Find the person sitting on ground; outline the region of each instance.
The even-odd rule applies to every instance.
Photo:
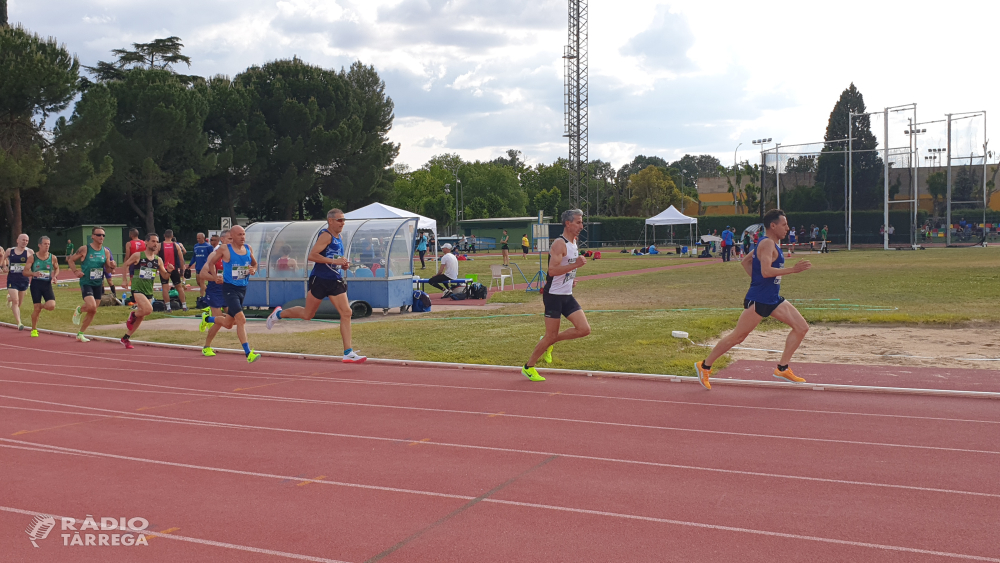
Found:
[[[446,242],[441,249],[444,254],[441,257],[438,272],[436,275],[429,278],[428,282],[431,286],[443,291],[442,299],[450,296],[453,292],[448,282],[458,279],[459,271],[458,260],[452,251],[452,245]]]
[[[654,255],[659,254],[659,252],[656,248],[655,245],[650,245],[648,249],[648,254]]]
[[[630,252],[624,247],[623,248],[620,252],[620,253],[627,254]]]

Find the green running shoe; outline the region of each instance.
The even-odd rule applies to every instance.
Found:
[[[82,343],[86,343],[91,342],[89,341],[91,340],[84,336],[83,332],[79,332],[76,337],[76,340]]]
[[[206,332],[209,327],[210,323],[207,322],[206,319],[208,316],[208,312],[203,312],[201,317],[201,321],[199,327],[199,332]]]
[[[31,337],[39,337],[39,333],[38,330],[34,329],[33,329],[30,334]]]
[[[72,316],[72,323],[75,325],[81,325],[81,319],[82,311],[80,306],[77,306]]]
[[[540,359],[547,363],[552,363],[552,356],[553,346],[549,346],[546,350],[542,355]]]
[[[531,381],[545,381],[545,378],[540,375],[537,371],[535,367],[531,367],[523,366],[521,371],[522,375],[523,375]]]
[[[247,359],[248,363],[252,363],[254,362],[261,357],[261,355],[256,353],[253,349],[247,357]]]
[[[208,347],[206,347],[202,349],[202,355],[206,357],[212,357],[216,356],[216,354],[213,349],[214,348]]]

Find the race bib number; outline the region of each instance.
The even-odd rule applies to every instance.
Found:
[[[89,279],[93,281],[99,280],[103,279],[104,275],[104,271],[102,267],[102,269],[90,269]]]
[[[780,285],[781,281],[781,276],[776,276],[775,279],[774,283],[777,285]]]
[[[23,274],[24,268],[24,263],[11,263],[9,271],[11,273]]]
[[[235,280],[241,280],[249,278],[249,266],[232,266],[232,278]]]
[[[144,267],[140,269],[139,274],[139,278],[143,280],[154,280],[154,269],[149,267]]]
[[[37,280],[38,279],[46,280],[51,278],[51,271],[49,270],[39,270],[35,272]]]

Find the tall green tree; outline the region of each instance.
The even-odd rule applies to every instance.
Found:
[[[180,193],[195,184],[201,174],[214,168],[214,155],[207,154],[208,136],[204,130],[204,123],[209,109],[204,89],[187,86],[172,72],[164,70],[131,69],[121,79],[107,81],[106,85],[116,101],[116,110],[112,129],[105,144],[108,153],[114,160],[114,172],[109,183],[125,196],[127,203],[144,224],[147,232],[156,232],[156,217],[180,204]]]
[[[526,215],[527,197],[521,186],[515,171],[511,167],[476,161],[462,166],[457,173],[462,182],[462,196],[467,205],[477,198],[482,200],[484,208],[490,217],[517,216],[522,216]],[[483,217],[466,216],[467,219]]]
[[[355,98],[352,86],[345,76],[293,58],[251,67],[233,79],[251,92],[252,111],[260,113],[264,128],[254,130],[252,136],[258,147],[251,189],[251,216],[292,219],[296,211],[302,211],[309,198],[312,202],[321,201],[320,180],[323,176],[344,178],[339,168],[347,165],[349,157],[365,147],[364,117],[360,101]]]
[[[111,62],[99,61],[94,67],[84,67],[89,71],[100,81],[120,80],[124,78],[127,71],[132,69],[165,70],[175,73],[179,80],[185,83],[190,83],[200,77],[177,74],[172,66],[182,63],[190,67],[191,59],[180,53],[183,48],[180,37],[172,36],[167,38],[156,39],[148,43],[132,43],[132,50],[123,48],[111,50],[117,60]]]
[[[876,151],[878,143],[871,129],[870,117],[866,115],[854,115],[851,125],[850,114],[866,114],[866,107],[861,93],[852,82],[843,92],[831,112],[824,138],[826,142],[819,157],[816,169],[816,185],[821,186],[827,202],[827,210],[845,209],[844,189],[847,172],[843,152],[847,150],[849,129],[853,132],[853,159],[851,165],[853,172],[853,204],[855,209],[879,209],[884,198],[881,182],[883,171],[883,161]]]
[[[203,127],[208,136],[209,153],[216,155],[216,165],[200,183],[203,188],[220,196],[225,205],[224,212],[229,217],[237,217],[236,206],[243,203],[251,182],[258,151],[257,139],[267,137],[267,127],[260,112],[253,111],[251,93],[243,85],[224,76],[216,76],[207,81],[205,91],[208,103],[208,113]]]
[[[47,117],[66,108],[77,92],[79,77],[79,61],[53,38],[43,39],[20,26],[0,28],[0,168],[0,198],[3,202],[13,238],[22,232],[21,196],[23,191],[41,186],[46,179],[42,152],[48,142],[44,130]]]
[[[640,216],[651,216],[661,212],[671,205],[679,205],[682,196],[673,180],[664,174],[658,166],[649,166],[629,178],[633,195],[630,210],[633,215]]]

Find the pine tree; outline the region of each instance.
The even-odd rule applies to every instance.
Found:
[[[829,210],[845,209],[845,159],[842,151],[848,150],[849,113],[864,114],[866,110],[863,96],[852,82],[842,93],[831,113],[824,139],[827,143],[822,150],[817,166],[816,185],[822,187]],[[883,198],[881,185],[883,161],[876,151],[878,143],[871,129],[869,115],[855,115],[853,125],[853,205],[854,209],[878,209]]]

